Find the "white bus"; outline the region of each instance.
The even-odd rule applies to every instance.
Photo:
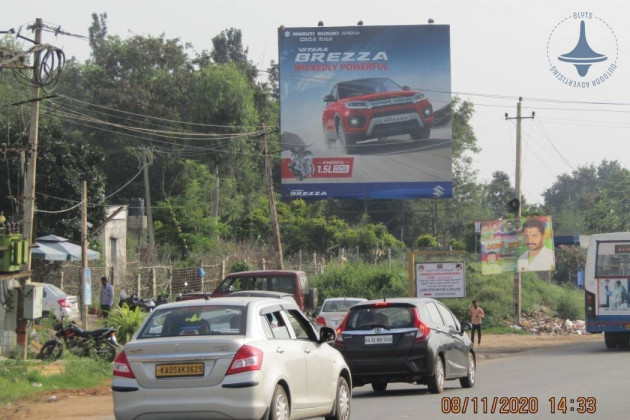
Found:
[[[585,271],[585,299],[586,331],[592,333],[604,333],[605,344],[607,348],[626,347],[630,346],[630,309],[628,292],[630,288],[630,232],[620,232],[591,235],[588,244]]]

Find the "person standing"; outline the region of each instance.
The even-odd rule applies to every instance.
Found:
[[[114,301],[114,290],[112,285],[108,281],[107,277],[103,276],[101,279],[101,285],[102,283],[100,299],[101,305],[101,316],[106,319],[108,316]]]
[[[471,317],[472,328],[471,335],[471,339],[474,346],[475,334],[476,330],[478,334],[478,339],[477,343],[479,346],[481,339],[481,327],[482,321],[485,316],[484,310],[479,306],[476,300],[472,300],[472,307],[469,308],[469,313]]]

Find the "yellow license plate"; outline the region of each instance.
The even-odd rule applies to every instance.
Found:
[[[204,376],[204,363],[184,363],[182,364],[164,364],[156,365],[156,372],[155,374],[157,378],[166,377],[174,377],[197,376]]]

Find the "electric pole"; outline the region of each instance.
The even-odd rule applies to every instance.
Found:
[[[283,253],[276,207],[273,188],[273,184],[267,144],[266,133],[263,133],[263,144],[265,167],[265,175],[267,186],[270,214],[270,218],[275,246],[278,257],[278,269],[284,269],[283,262]],[[263,124],[263,129],[265,128]]]
[[[39,100],[41,89],[40,85],[37,81],[40,70],[40,50],[36,48],[34,52],[32,78],[33,81],[32,94],[34,101],[32,102],[29,129],[27,155],[27,165],[25,177],[24,192],[24,208],[23,227],[22,234],[29,244],[33,244],[33,226],[35,202],[36,165],[37,159],[38,137],[39,113]],[[37,18],[34,26],[35,38],[35,46],[41,46],[43,22],[41,18]],[[28,271],[31,271],[31,260],[29,256],[28,263]]]
[[[505,115],[505,120],[516,119],[516,158],[515,181],[516,217],[521,218],[521,177],[522,173],[521,166],[521,119],[534,119],[535,115],[533,111],[531,117],[522,117],[521,113],[522,97],[519,97],[519,100],[517,104],[517,116],[514,118],[510,118],[506,112]],[[520,326],[521,320],[521,273],[517,271],[514,275],[514,310],[515,322]]]

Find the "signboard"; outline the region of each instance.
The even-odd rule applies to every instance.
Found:
[[[492,274],[534,271],[549,271],[555,269],[555,260],[553,239],[552,222],[550,216],[538,216],[531,218],[519,218],[481,222],[481,262],[482,274]]]
[[[415,264],[416,292],[416,297],[447,298],[461,298],[466,296],[466,292],[464,270],[464,264],[457,262],[431,263],[419,262]]]
[[[630,306],[628,302],[628,290],[630,290],[630,286],[628,278],[598,278],[598,294],[597,298],[598,302],[597,315],[630,315]]]
[[[92,291],[91,272],[91,268],[86,268],[84,272],[83,280],[83,304],[88,305],[92,304]]]
[[[322,199],[333,198],[452,198],[452,157],[450,55],[450,29],[448,25],[425,25],[280,28],[278,32],[280,85],[282,194],[284,198]]]

